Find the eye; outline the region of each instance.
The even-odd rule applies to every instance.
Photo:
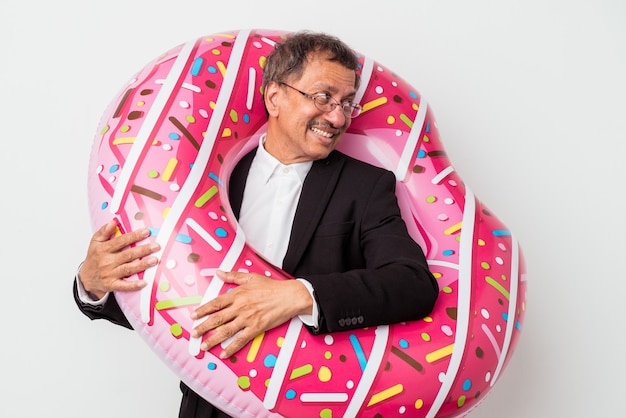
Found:
[[[332,100],[332,98],[329,94],[325,93],[318,93],[313,96],[315,100],[318,104],[323,106],[329,104]]]

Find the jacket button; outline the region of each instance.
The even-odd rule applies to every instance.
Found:
[[[360,315],[357,319],[358,324],[362,324],[364,321],[364,319],[362,315]]]
[[[340,327],[344,327],[345,325],[345,321],[342,317],[342,319],[339,319],[338,323]]]
[[[351,321],[352,325],[356,325],[357,323],[357,319],[358,318],[355,317],[351,318]]]

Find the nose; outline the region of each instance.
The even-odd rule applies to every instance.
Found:
[[[343,127],[349,125],[351,119],[347,117],[344,113],[341,105],[336,105],[330,112],[326,112],[325,115],[326,120],[334,126],[337,127]]]

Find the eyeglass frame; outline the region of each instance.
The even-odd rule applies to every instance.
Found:
[[[278,82],[279,85],[283,85],[290,88],[299,93],[303,96],[313,101],[314,105],[317,109],[326,113],[333,112],[338,105],[341,108],[343,115],[348,118],[353,119],[357,117],[361,114],[363,109],[360,104],[350,101],[346,101],[342,103],[339,102],[327,93],[320,92],[312,95],[302,91],[284,82]],[[319,107],[321,106],[317,101],[318,98],[328,100],[327,106],[330,106],[330,109],[324,109]],[[350,111],[348,115],[346,112],[346,105]],[[354,111],[358,112],[355,116],[352,115]]]

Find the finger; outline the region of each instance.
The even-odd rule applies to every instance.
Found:
[[[111,291],[126,292],[131,292],[140,290],[146,286],[147,282],[143,280],[126,280],[122,279],[114,282],[111,287]]]
[[[200,347],[202,351],[207,351],[218,345],[228,341],[228,344],[225,348],[229,356],[241,349],[250,338],[246,337],[244,332],[239,325],[237,325],[235,320],[215,329],[205,341],[203,341]]]
[[[217,313],[222,311],[229,307],[232,303],[233,299],[231,293],[233,292],[229,292],[219,296],[204,304],[195,309],[191,314],[191,319],[196,320],[208,315],[213,315],[211,316],[213,323],[217,326],[224,323],[225,319],[220,317]]]
[[[122,265],[120,264],[130,263],[148,256],[156,252],[160,249],[160,245],[157,243],[150,243],[148,244],[140,245],[126,248],[119,252],[115,256],[117,264]]]
[[[120,278],[126,278],[138,273],[142,272],[151,267],[155,266],[158,262],[158,258],[154,256],[150,256],[141,259],[130,262],[127,262],[119,265],[113,269],[113,277]]]
[[[150,230],[147,228],[140,228],[140,229],[126,233],[119,236],[114,237],[108,242],[110,250],[113,252],[121,250],[147,238],[150,236]]]
[[[232,272],[234,271],[226,272],[217,269],[216,274],[220,279],[226,283],[233,284],[242,285],[251,281],[254,276],[252,273]]]
[[[113,235],[117,226],[117,223],[114,218],[107,223],[100,227],[94,234],[92,238],[93,241],[104,242],[110,240]]]

